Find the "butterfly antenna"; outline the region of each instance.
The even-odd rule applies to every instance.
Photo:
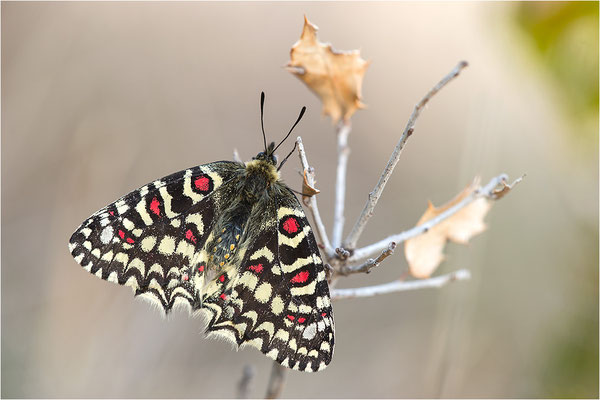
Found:
[[[301,111],[298,118],[292,127],[289,132],[279,144],[275,147],[271,153],[272,155],[277,149],[290,135],[293,130],[302,118],[306,110],[306,107],[304,106]]]
[[[296,141],[293,148],[290,152],[282,161],[277,169],[277,171],[279,171],[285,163],[295,150],[297,146],[297,142]]]
[[[263,137],[265,152],[266,154],[267,152],[266,137],[264,127],[264,117],[263,119],[264,111],[264,107],[265,95],[264,91],[262,92],[261,93],[261,100],[260,104],[261,114],[261,126]]]

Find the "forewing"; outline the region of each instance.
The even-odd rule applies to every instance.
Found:
[[[330,362],[334,347],[334,323],[325,271],[314,236],[298,200],[289,190],[284,189],[279,196],[273,197],[273,207],[266,207],[250,219],[248,229],[257,231],[249,237],[241,264],[229,267],[208,286],[204,298],[204,310],[208,312],[209,322],[206,331],[226,338],[242,346],[249,345],[257,348],[280,364],[293,369],[310,372],[324,369]]]
[[[244,167],[240,164],[222,161],[203,165],[178,172],[141,187],[95,213],[76,230],[69,242],[69,249],[75,260],[88,271],[105,280],[132,287],[136,294],[147,298],[167,312],[177,305],[189,305],[195,308],[199,306],[200,298],[199,292],[203,283],[203,269],[199,271],[203,257],[203,247],[210,232],[216,210],[214,194]]]

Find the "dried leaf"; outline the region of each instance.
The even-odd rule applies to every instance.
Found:
[[[319,193],[320,193],[320,191],[309,184],[307,178],[307,171],[305,168],[303,175],[303,180],[302,191],[303,197],[311,197]]]
[[[331,44],[325,44],[318,41],[316,32],[318,28],[309,22],[305,16],[304,28],[300,40],[293,45],[290,54],[290,60],[286,66],[287,70],[299,78],[314,92],[319,96],[323,104],[323,113],[330,116],[334,124],[342,118],[347,122],[357,109],[365,107],[361,100],[361,89],[363,77],[369,63],[360,57],[359,50],[343,52],[333,50]]]
[[[481,198],[474,201],[440,223],[431,228],[428,232],[406,241],[405,246],[405,255],[409,265],[409,270],[414,277],[421,278],[427,278],[433,273],[444,259],[443,249],[447,241],[451,240],[457,243],[466,244],[471,237],[482,232],[486,229],[483,219],[491,207],[490,201],[485,198]],[[427,209],[416,225],[420,225],[444,212],[459,203],[474,192],[479,185],[478,179],[468,186],[452,200],[438,209],[429,201]]]

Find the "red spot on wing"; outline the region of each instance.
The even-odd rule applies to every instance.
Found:
[[[257,264],[259,265],[252,265],[248,267],[251,270],[257,273],[258,273],[262,272],[263,268],[262,264]]]
[[[292,315],[287,315],[287,318],[291,320],[292,321],[296,320],[294,319],[296,318]]]
[[[299,230],[299,225],[296,219],[292,217],[288,217],[284,222],[283,225],[283,229],[290,234],[295,233]]]
[[[324,312],[320,315],[323,317],[324,317],[328,314],[325,312]]]
[[[301,271],[292,278],[291,281],[293,283],[303,283],[307,281],[309,276],[309,272],[307,271]]]
[[[201,191],[208,191],[209,189],[209,180],[208,178],[204,176],[199,176],[194,182],[194,184],[197,189]]]
[[[205,267],[206,266],[202,265],[198,267],[198,270],[201,272],[203,272],[205,268]]]
[[[183,280],[186,281],[188,281],[189,280],[189,276],[186,274],[183,275]]]
[[[219,278],[219,280],[220,282],[224,282],[225,280],[225,275],[221,275]]]
[[[121,238],[122,239],[124,239],[125,234],[124,231],[120,230],[119,229],[118,234]]]
[[[307,320],[303,317],[299,317],[301,318],[298,318],[298,322],[301,323],[305,322]]]
[[[114,211],[109,211],[109,214],[112,216],[114,216]]]
[[[186,232],[186,239],[187,239],[193,242],[193,243],[197,243],[197,240],[192,231],[188,229]]]
[[[131,238],[127,238],[126,241],[131,244],[135,243],[133,242],[135,241]]]
[[[221,299],[226,300],[227,296],[225,293],[222,293],[220,296]]]
[[[159,207],[160,203],[157,198],[158,197],[154,197],[152,201],[151,200],[150,209],[151,211],[158,216],[160,215],[160,211]]]

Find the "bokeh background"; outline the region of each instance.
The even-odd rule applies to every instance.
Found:
[[[317,374],[289,372],[284,397],[598,397],[598,3],[493,3],[113,3],[2,2],[2,397],[233,397],[245,364],[255,366],[251,396],[263,397],[272,362],[255,350],[233,351],[229,344],[202,338],[200,322],[179,311],[166,320],[124,288],[99,280],[78,267],[67,251],[68,236],[87,216],[123,194],[157,178],[193,165],[231,158],[234,146],[246,160],[260,151],[259,92],[267,92],[266,129],[272,140],[283,136],[304,104],[309,111],[295,133],[303,136],[311,164],[316,167],[321,213],[331,227],[336,139],[331,122],[320,115],[320,102],[302,83],[282,68],[301,32],[304,14],[320,28],[319,38],[339,49],[359,49],[372,63],[365,76],[363,95],[368,108],[353,116],[347,209],[347,233],[398,139],[413,106],[429,88],[464,58],[471,66],[436,97],[423,112],[360,244],[365,244],[415,225],[429,200],[442,205],[479,174],[484,181],[504,171],[514,178],[526,173],[525,181],[495,205],[486,219],[489,229],[466,246],[450,244],[439,274],[468,267],[474,278],[438,289],[335,302],[337,352],[328,370]],[[372,274],[347,278],[340,287],[352,287],[391,281],[407,269],[401,248]],[[300,189],[299,164],[295,156],[282,173],[292,187]]]

